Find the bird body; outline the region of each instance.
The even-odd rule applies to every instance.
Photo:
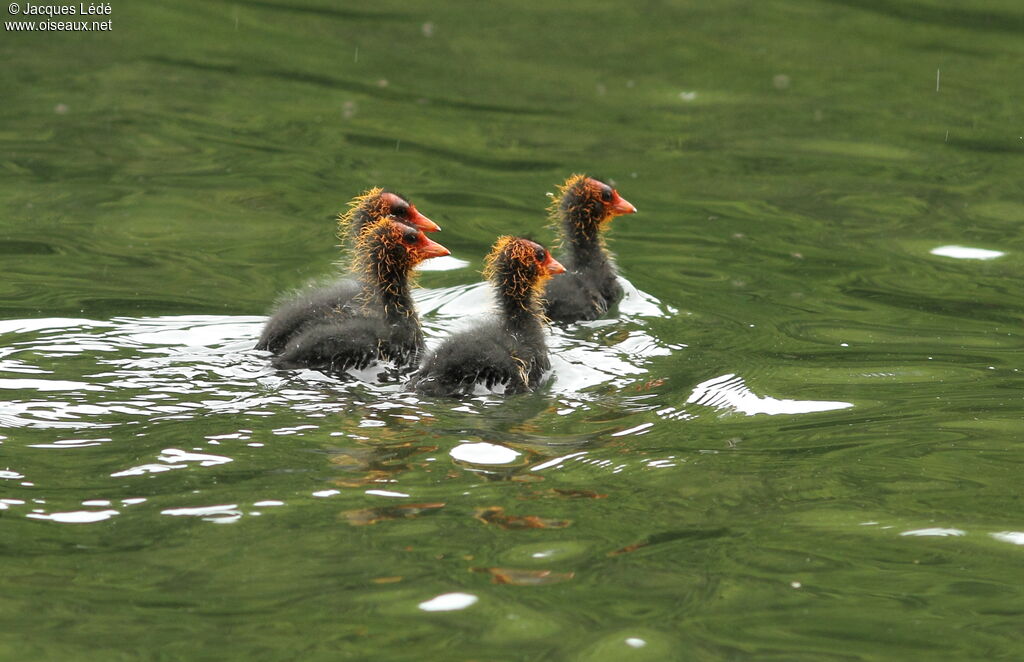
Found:
[[[616,264],[605,246],[603,234],[612,218],[619,215],[636,213],[636,208],[620,196],[617,191],[604,182],[582,175],[573,175],[563,185],[553,207],[553,214],[565,253],[560,258],[567,271],[551,279],[547,284],[544,295],[546,315],[554,322],[567,323],[583,320],[592,320],[603,316],[622,299],[623,290],[618,281]]]
[[[267,322],[256,348],[277,354],[281,352],[290,339],[310,324],[328,321],[341,312],[362,289],[358,280],[347,278],[338,280],[330,284],[307,289],[280,303]]]
[[[353,298],[362,291],[362,287],[356,278],[342,278],[326,285],[308,288],[281,302],[272,314],[265,327],[255,348],[278,354],[293,337],[308,325],[331,320],[350,304]],[[434,232],[440,230],[439,226],[423,215],[405,198],[395,193],[376,187],[365,192],[351,201],[348,210],[338,217],[338,234],[343,246],[351,253],[356,245],[363,228],[384,218],[390,218],[426,232]]]
[[[287,338],[279,346],[272,364],[280,368],[309,368],[336,373],[352,368],[361,369],[376,360],[392,362],[400,367],[416,363],[423,348],[423,338],[411,295],[411,271],[421,260],[450,254],[447,249],[426,237],[423,232],[388,218],[367,225],[357,239],[353,261],[354,279],[312,292],[282,307],[268,323],[267,331],[287,332]]]
[[[619,283],[615,266],[610,257],[594,264],[575,265],[570,257],[562,257],[560,261],[566,264],[566,273],[548,283],[544,296],[547,315],[553,322],[568,323],[584,320],[593,320],[605,316],[623,297],[623,289]]]
[[[540,306],[539,290],[548,278],[565,270],[544,248],[532,241],[513,237],[501,237],[488,255],[485,275],[494,286],[498,305],[497,317],[451,336],[426,358],[410,383],[410,387],[424,394],[450,396],[473,392],[478,386],[489,389],[502,388],[505,394],[531,390],[537,387],[550,366],[545,338],[545,321]]]

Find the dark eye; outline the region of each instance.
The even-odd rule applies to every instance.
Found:
[[[546,250],[540,247],[535,250],[535,257],[538,262],[544,262],[546,258]]]
[[[406,217],[408,211],[408,207],[400,204],[396,204],[391,207],[391,214],[397,217],[402,218]]]
[[[613,195],[611,189],[606,188],[601,191],[601,200],[607,203],[612,201]]]

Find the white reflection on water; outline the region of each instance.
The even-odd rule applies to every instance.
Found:
[[[238,509],[238,504],[226,504],[224,505],[218,505],[202,507],[190,507],[167,509],[161,511],[161,514],[171,516],[187,516],[200,517],[203,521],[207,521],[217,523],[231,523],[236,521],[242,517],[242,513]]]
[[[47,329],[54,329],[69,330],[77,328],[99,328],[115,326],[113,322],[98,321],[86,319],[64,318],[33,318],[25,319],[0,320],[0,333],[22,333]]]
[[[589,453],[586,451],[579,451],[548,460],[532,467],[531,466],[531,471],[541,471],[553,467],[559,468],[566,462],[577,458],[584,457]]]
[[[451,458],[473,464],[492,465],[501,465],[515,462],[521,453],[504,446],[483,442],[476,443],[461,443],[450,450]]]
[[[966,247],[954,245],[945,245],[933,249],[929,252],[934,255],[959,259],[965,259],[988,260],[1004,256],[1005,252],[978,248]]]
[[[107,409],[93,405],[79,405],[62,400],[58,401],[0,402],[0,426],[9,427],[22,427],[46,429],[73,429],[114,427],[116,423],[108,423],[92,422],[80,420],[81,415],[94,416],[106,413]]]
[[[101,386],[82,382],[58,380],[30,379],[0,379],[0,389],[20,390],[57,391],[79,391],[83,390],[98,391],[106,390]]]
[[[468,261],[450,256],[445,256],[434,258],[423,262],[416,267],[420,271],[445,271],[461,269],[469,265]]]
[[[695,386],[687,401],[688,404],[697,404],[723,410],[739,412],[747,415],[764,414],[770,415],[787,414],[800,414],[845,409],[853,406],[852,402],[780,399],[769,396],[758,396],[747,387],[742,377],[730,373],[706,381]]]
[[[905,531],[899,534],[902,536],[921,537],[956,537],[965,536],[966,532],[960,529],[932,527],[928,528]]]
[[[612,437],[626,436],[631,435],[638,435],[645,434],[655,424],[647,422],[634,427],[611,434]]]
[[[461,610],[473,605],[478,601],[478,597],[471,594],[455,592],[439,595],[429,600],[419,603],[419,609],[430,612],[448,611]]]
[[[141,475],[149,473],[159,473],[176,469],[186,468],[190,462],[199,464],[204,467],[218,465],[233,462],[232,458],[217,455],[189,452],[171,448],[163,450],[161,455],[156,459],[166,464],[145,464],[111,474],[111,477],[119,477]]]
[[[98,446],[105,442],[113,441],[109,436],[104,438],[86,439],[65,439],[57,440],[51,443],[30,444],[29,446],[33,448],[66,449],[69,448],[80,448],[85,447]]]
[[[117,510],[110,509],[99,511],[79,511],[44,513],[28,513],[25,517],[34,519],[54,521],[60,523],[70,523],[74,524],[91,523],[107,520],[114,516],[120,514]]]
[[[990,533],[992,538],[1003,542],[1007,542],[1012,544],[1024,546],[1024,532],[1012,531],[1005,531],[1001,532]]]
[[[546,460],[530,467],[530,471],[563,470],[569,464],[583,465],[616,474],[628,469],[648,470],[653,469],[670,469],[686,463],[686,459],[671,455],[660,458],[648,457],[631,457],[623,458],[617,454],[614,460],[594,454],[589,451],[578,451]]]

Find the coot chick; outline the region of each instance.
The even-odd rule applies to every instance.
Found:
[[[331,311],[346,305],[360,290],[360,285],[352,279],[342,279],[325,285],[308,289],[280,303],[269,319],[255,348],[261,350],[268,350],[276,354],[282,351],[286,343],[307,324],[328,315]],[[395,193],[375,187],[354,198],[349,204],[349,209],[338,217],[339,226],[338,233],[344,247],[350,250],[355,246],[358,236],[367,225],[388,217],[427,232],[434,232],[441,229],[438,225],[423,215],[405,198]]]
[[[424,259],[449,255],[448,249],[429,239],[423,232],[392,219],[384,218],[366,226],[357,238],[353,263],[357,292],[342,305],[321,311],[288,340],[272,364],[279,368],[309,368],[336,373],[352,368],[363,369],[375,360],[390,361],[399,367],[416,364],[424,345],[422,334],[411,295],[411,271]]]
[[[470,393],[478,384],[491,388],[503,384],[505,394],[533,390],[550,366],[544,335],[545,320],[540,306],[540,291],[551,276],[562,273],[566,270],[545,248],[530,240],[506,236],[498,239],[487,258],[484,275],[494,286],[499,307],[497,318],[451,336],[426,358],[410,383],[409,387],[427,395],[453,396]]]
[[[616,267],[605,245],[603,233],[614,216],[636,213],[636,208],[620,196],[614,188],[596,179],[578,174],[570,177],[562,186],[552,210],[566,255],[560,257],[567,271],[549,281],[544,294],[546,315],[554,322],[569,323],[581,320],[594,320],[606,314],[623,297],[623,290],[617,279]]]

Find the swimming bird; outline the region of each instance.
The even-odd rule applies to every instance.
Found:
[[[269,319],[255,348],[280,353],[288,341],[307,324],[348,303],[360,290],[359,284],[350,278],[343,278],[329,284],[307,289],[280,303]],[[338,217],[338,234],[344,248],[351,252],[361,232],[366,226],[383,218],[389,217],[427,233],[441,230],[438,225],[423,215],[404,197],[376,186],[366,191],[349,202],[349,209]]]
[[[565,254],[559,258],[566,268],[566,272],[549,280],[544,294],[546,315],[554,322],[567,323],[583,320],[594,320],[604,315],[623,297],[623,290],[617,279],[617,268],[605,245],[603,233],[614,216],[636,213],[636,208],[620,196],[617,191],[605,182],[579,174],[574,174],[561,187],[552,210]]]
[[[300,300],[296,310],[300,311],[305,320],[297,332],[289,337],[272,363],[279,368],[308,368],[337,373],[351,368],[362,369],[375,360],[392,362],[398,367],[415,364],[424,348],[423,336],[411,295],[411,274],[416,265],[426,259],[450,255],[448,249],[430,239],[421,231],[389,218],[384,218],[365,226],[356,241],[352,268],[357,278],[351,282],[356,289],[343,305],[332,307],[319,307],[311,318],[308,314],[310,307]],[[287,316],[287,309],[282,308],[277,315]]]
[[[565,272],[565,268],[541,245],[526,239],[505,236],[498,239],[486,259],[484,274],[494,287],[498,306],[498,317],[450,337],[426,358],[410,382],[410,388],[425,394],[450,396],[471,393],[478,384],[490,389],[502,384],[505,393],[523,392],[537,387],[542,376],[550,367],[544,332],[546,321],[540,308],[540,291],[551,276]]]

